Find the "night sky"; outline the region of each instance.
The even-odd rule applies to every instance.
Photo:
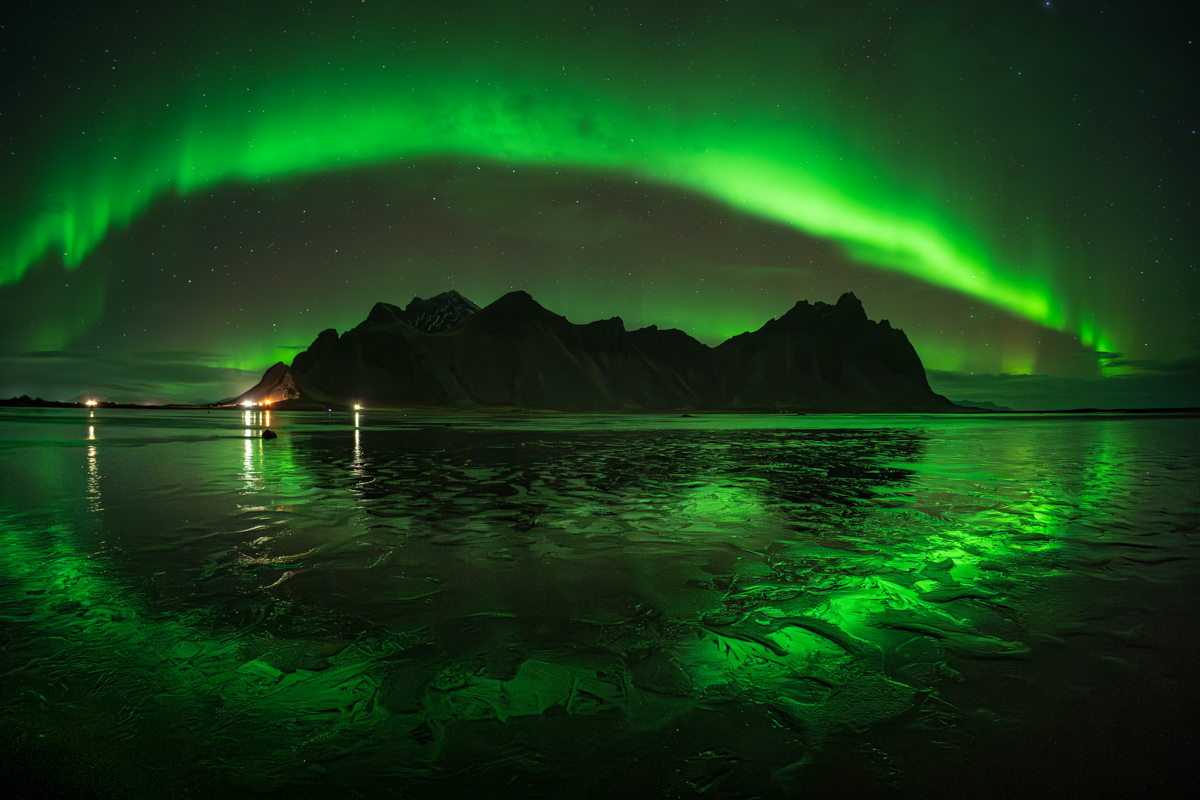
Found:
[[[1200,276],[1197,255],[1197,35],[1185,4],[1074,2],[719,2],[555,3],[213,2],[200,4],[36,3],[8,0],[0,21],[0,394],[149,402],[211,401],[239,393],[276,360],[289,361],[324,328],[352,328],[378,300],[399,304],[454,288],[482,306],[517,288],[577,323],[620,315],[628,326],[678,327],[711,344],[782,314],[798,300],[834,302],[843,291],[855,291],[871,316],[905,330],[944,395],[1026,408],[1200,405]]]

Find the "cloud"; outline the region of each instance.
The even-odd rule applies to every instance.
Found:
[[[1130,369],[1145,373],[1166,373],[1175,374],[1200,372],[1200,356],[1169,361],[1154,359],[1129,359],[1123,358],[1123,354],[1102,354],[1106,357],[1110,355],[1115,357],[1105,359],[1105,366],[1109,368],[1123,368]]]

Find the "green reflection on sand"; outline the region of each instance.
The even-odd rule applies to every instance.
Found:
[[[160,756],[176,776],[215,766],[229,785],[262,791],[325,778],[328,758],[392,775],[453,777],[477,762],[534,772],[567,765],[514,761],[502,740],[474,737],[470,724],[532,724],[533,742],[562,735],[553,718],[596,718],[591,734],[619,750],[641,747],[645,736],[688,736],[709,714],[759,713],[772,758],[760,764],[721,755],[682,772],[694,790],[734,776],[789,784],[839,731],[860,731],[909,713],[926,714],[941,682],[961,679],[960,660],[1028,658],[1033,630],[1008,619],[1033,586],[1064,569],[1065,548],[1106,528],[1131,492],[1133,439],[1117,424],[1082,425],[1067,441],[1036,425],[950,425],[933,422],[852,429],[812,420],[783,430],[722,422],[723,429],[559,429],[536,431],[393,420],[370,429],[298,415],[277,415],[281,439],[267,443],[256,436],[266,419],[240,418],[140,431],[114,422],[75,441],[10,437],[4,444],[44,494],[0,496],[0,608],[11,630],[2,664],[11,725],[71,725],[93,733],[101,753],[107,725]],[[124,711],[114,719],[106,704],[116,696]],[[147,520],[151,502],[166,510]]]

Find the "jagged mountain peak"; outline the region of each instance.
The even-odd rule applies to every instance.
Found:
[[[456,291],[450,290],[428,298],[414,297],[404,308],[385,302],[377,302],[372,308],[367,318],[360,326],[393,325],[400,322],[425,333],[438,333],[455,326],[482,309],[476,304]]]
[[[241,406],[244,402],[263,403],[275,403],[299,398],[301,394],[295,383],[290,367],[285,362],[278,362],[267,370],[260,382],[249,390],[236,397],[221,401],[215,405]]]
[[[403,317],[403,310],[395,305],[381,301],[376,303],[371,310],[363,324],[373,325],[378,324],[390,324]]]
[[[841,295],[836,304],[839,307],[862,308],[862,301],[852,292],[846,292]]]
[[[481,308],[472,301],[465,297],[455,290],[447,290],[427,299],[423,299],[415,296],[406,308],[406,310],[412,309],[415,305],[419,306],[423,304],[464,304],[476,310]]]
[[[426,299],[415,296],[402,311],[396,309],[398,318],[417,329],[429,333],[438,333],[455,326],[482,309],[473,302],[454,290],[450,290]]]
[[[503,295],[487,308],[506,311],[529,310],[545,310],[528,292],[521,290],[514,290]]]
[[[361,403],[376,407],[455,408],[490,407],[573,410],[721,409],[725,410],[948,411],[956,408],[930,390],[920,359],[903,332],[869,319],[857,297],[847,292],[834,304],[800,302],[778,319],[710,348],[679,330],[648,327],[628,332],[618,317],[577,325],[539,304],[528,292],[512,291],[482,309],[456,292],[415,299],[404,309],[381,302],[373,308],[368,321],[339,337],[332,331],[322,332],[308,350],[298,355],[286,375],[271,375],[257,391],[300,395],[293,407]]]

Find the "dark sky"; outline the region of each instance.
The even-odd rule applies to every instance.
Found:
[[[355,326],[378,299],[399,304],[453,288],[483,305],[518,287],[576,323],[620,315],[628,326],[678,327],[711,344],[783,314],[798,299],[827,301],[854,290],[870,315],[906,330],[943,394],[1025,408],[1200,405],[1200,275],[1196,269],[1197,63],[1193,23],[1180,6],[1127,2],[640,2],[629,5],[519,2],[428,4],[335,2],[160,4],[10,2],[0,12],[0,394],[144,401],[211,401],[243,391],[275,360],[289,360],[323,329]]]

